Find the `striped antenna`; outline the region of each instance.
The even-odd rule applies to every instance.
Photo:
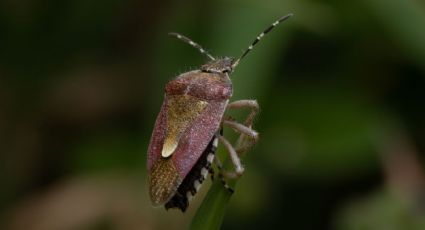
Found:
[[[283,16],[277,20],[273,23],[266,29],[260,34],[256,37],[256,38],[251,44],[244,52],[232,65],[232,69],[234,69],[239,63],[253,48],[262,38],[274,28],[282,22],[294,15],[293,14],[290,14]]]
[[[177,33],[172,32],[168,34],[171,36],[173,36],[182,41],[185,43],[186,43],[195,48],[200,52],[208,57],[209,59],[214,60],[216,59],[207,51],[198,44],[187,37]]]

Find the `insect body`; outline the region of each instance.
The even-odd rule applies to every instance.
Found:
[[[258,103],[254,100],[242,100],[229,103],[229,99],[232,95],[232,85],[229,75],[239,63],[239,61],[247,55],[263,36],[280,23],[292,15],[287,15],[279,19],[258,36],[239,59],[228,58],[216,59],[198,44],[180,34],[170,33],[170,34],[196,48],[211,60],[200,67],[200,69],[181,74],[167,84],[165,88],[165,98],[155,124],[148,151],[149,190],[152,203],[156,206],[163,205],[167,208],[179,208],[184,212],[188,206],[190,200],[196,193],[212,168],[213,160],[220,167],[220,162],[214,155],[219,141],[223,144],[235,166],[235,171],[231,173],[220,172],[220,176],[235,177],[241,176],[244,170],[237,154],[247,149],[255,143],[258,138],[258,133],[251,129],[253,120],[258,110]],[[238,149],[234,149],[232,145],[221,135],[222,125],[226,125],[245,136],[249,137],[250,141]],[[235,108],[245,108],[250,108],[251,112],[243,124],[223,117],[225,110]]]

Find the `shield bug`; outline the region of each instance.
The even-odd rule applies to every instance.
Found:
[[[219,172],[220,178],[227,177],[239,177],[244,170],[237,153],[243,152],[254,144],[258,138],[258,133],[251,128],[255,116],[258,111],[259,107],[255,100],[241,100],[229,103],[229,99],[232,95],[232,84],[229,76],[240,62],[264,36],[280,23],[289,18],[293,14],[289,14],[280,18],[261,33],[242,54],[238,59],[228,57],[216,59],[198,44],[186,37],[176,33],[169,34],[197,49],[203,54],[207,56],[210,60],[199,69],[181,74],[166,84],[164,100],[155,124],[148,149],[148,158],[147,162],[150,198],[154,206],[164,205],[166,209],[173,208],[179,208],[184,212],[188,206],[191,198],[196,194],[209,172],[213,173],[211,165],[214,161],[220,169],[220,162],[215,154],[218,143],[221,142],[227,151],[235,167],[234,172]],[[248,141],[236,150],[222,135],[222,129],[224,125],[247,137]],[[226,109],[237,109],[239,108],[249,108],[251,112],[242,124],[223,116]]]

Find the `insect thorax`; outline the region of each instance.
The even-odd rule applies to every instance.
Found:
[[[234,60],[235,59],[230,57],[226,57],[224,58],[223,58],[212,60],[205,64],[201,66],[201,70],[204,72],[215,73],[230,73],[233,71],[233,67],[232,67]]]

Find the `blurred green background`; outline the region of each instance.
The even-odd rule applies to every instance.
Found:
[[[425,184],[423,171],[425,143],[425,2],[418,0],[395,0],[325,1],[303,0],[162,1],[110,0],[103,1],[3,0],[0,7],[0,229],[13,230],[126,229],[183,229],[187,227],[210,183],[205,186],[185,214],[151,207],[147,192],[146,173],[146,152],[153,125],[163,98],[165,83],[180,73],[195,69],[206,61],[196,50],[166,35],[171,31],[182,33],[201,44],[216,56],[238,56],[260,32],[280,16],[290,13],[295,15],[269,34],[238,67],[232,76],[234,87],[233,100],[256,98],[261,106],[261,112],[254,126],[260,133],[260,142],[243,158],[246,171],[236,189],[222,227],[228,229],[425,229]],[[245,112],[231,114],[237,118],[243,118]],[[231,131],[225,129],[225,135],[234,138]]]

